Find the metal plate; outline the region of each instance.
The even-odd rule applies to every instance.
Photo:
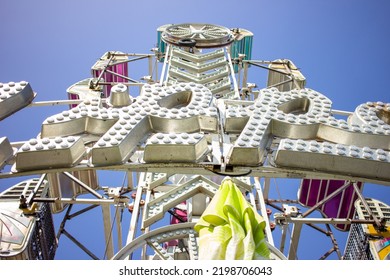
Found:
[[[174,45],[183,46],[182,42],[187,39],[196,41],[195,47],[200,48],[214,48],[223,46],[228,45],[233,42],[234,38],[232,33],[230,29],[221,26],[209,24],[189,23],[185,23],[183,24],[178,24],[167,27],[165,31],[162,35],[162,39],[166,42]]]

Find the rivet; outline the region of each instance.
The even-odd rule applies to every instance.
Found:
[[[326,153],[332,153],[332,150],[330,148],[326,147],[322,150]]]
[[[380,156],[379,154],[377,158],[382,161],[386,161],[387,157],[386,156],[381,154]]]
[[[38,144],[35,148],[37,149],[35,150],[43,150],[44,148],[42,144]]]
[[[371,157],[373,156],[369,153],[363,153],[363,157],[367,159],[373,158]]]
[[[352,157],[358,157],[359,155],[360,154],[356,151],[352,150],[351,149],[350,154]]]
[[[24,145],[22,148],[23,151],[29,151],[30,149],[31,148],[27,145]]]
[[[312,146],[308,149],[312,152],[318,152],[319,150],[317,147],[313,146]]]
[[[61,144],[61,148],[68,148],[69,147],[68,143],[65,143],[65,142]]]

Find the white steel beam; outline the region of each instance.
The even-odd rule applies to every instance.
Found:
[[[296,260],[297,258],[298,242],[299,244],[300,235],[303,225],[302,223],[295,223],[292,228],[292,233],[291,237],[290,242],[288,257],[289,260]]]
[[[106,246],[105,247],[105,255],[107,259],[111,259],[114,255],[113,240],[112,234],[111,215],[110,206],[108,205],[102,205],[103,221],[104,228],[105,242]]]
[[[270,223],[267,213],[265,205],[265,203],[262,188],[258,177],[255,177],[254,179],[255,183],[254,183],[256,191],[258,197],[258,201],[260,206],[261,215],[262,215],[266,223],[266,227],[265,229],[268,242],[273,246],[274,246],[274,242],[271,230]]]

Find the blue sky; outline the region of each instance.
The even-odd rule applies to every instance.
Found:
[[[333,109],[353,111],[359,104],[369,101],[390,102],[388,82],[390,59],[390,34],[389,1],[338,0],[322,1],[298,0],[254,1],[207,1],[203,0],[195,1],[121,1],[83,0],[53,1],[1,0],[0,5],[0,82],[19,81],[24,80],[29,82],[38,94],[35,101],[67,99],[66,90],[71,84],[90,76],[90,68],[105,51],[116,50],[127,52],[147,53],[156,43],[156,28],[164,24],[190,22],[212,23],[232,28],[237,27],[248,29],[255,34],[252,58],[263,60],[287,58],[293,61],[307,78],[307,86],[329,97],[333,102]],[[6,136],[12,141],[27,140],[37,135],[44,119],[67,108],[59,106],[27,108],[0,122],[0,137]],[[57,258],[87,258],[62,236]],[[390,188],[366,185],[365,193],[390,204]],[[74,222],[72,230],[82,232],[80,225],[93,227],[95,223],[92,217],[87,217],[78,223]],[[300,248],[300,258],[309,258],[314,243],[308,242],[307,247]],[[80,235],[80,239],[94,247],[97,242],[92,235]],[[18,181],[13,179],[0,181],[0,192]],[[106,177],[105,184],[122,181],[122,175]],[[145,73],[130,68],[130,72],[138,78]]]

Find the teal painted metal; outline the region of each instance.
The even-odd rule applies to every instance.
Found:
[[[163,25],[157,28],[157,47],[160,54],[160,57],[158,57],[159,61],[162,62],[164,61],[166,49],[167,44],[162,40],[162,35],[164,31],[165,31],[167,27],[171,26],[173,24],[165,24],[167,25]]]
[[[235,40],[232,44],[230,48],[230,52],[232,60],[237,59],[238,59],[240,54],[241,54],[245,55],[244,59],[246,60],[250,60],[251,58],[252,52],[253,38],[253,34],[250,32],[246,30],[241,30],[238,32],[242,34],[237,36]],[[233,65],[234,69],[234,71],[236,74],[239,70],[239,66],[238,63]]]
[[[164,55],[166,50],[166,43],[161,39],[163,31],[159,30],[157,32],[157,46],[160,53],[162,54],[159,60],[161,63],[164,59]]]

